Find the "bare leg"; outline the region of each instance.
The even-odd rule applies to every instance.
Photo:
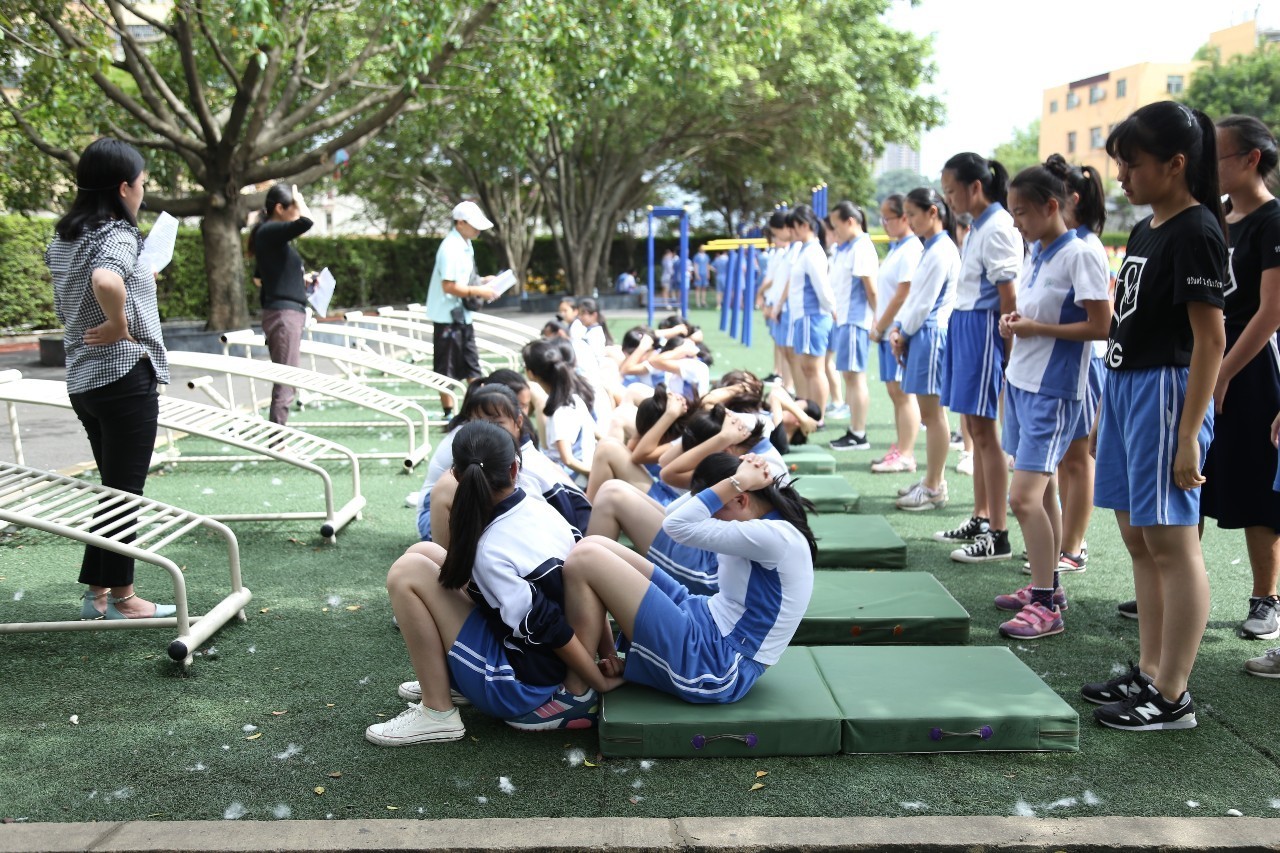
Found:
[[[1277,582],[1280,571],[1280,538],[1270,527],[1249,527],[1244,530],[1253,577],[1252,595],[1258,597],[1272,596],[1277,594]]]
[[[1141,616],[1139,628],[1140,651],[1139,665],[1142,672],[1154,679],[1158,674],[1161,664],[1161,654],[1164,612],[1161,577],[1154,558],[1149,549],[1142,529],[1130,526],[1128,512],[1116,511],[1116,519],[1121,535],[1132,561],[1136,596]]]
[[[966,416],[974,443],[974,470],[975,516],[989,518],[993,530],[1007,530],[1008,464],[1007,459],[999,441],[995,420],[976,416]]]
[[[423,706],[438,711],[447,711],[453,708],[446,655],[474,607],[461,590],[447,590],[439,584],[439,566],[422,554],[411,550],[394,563],[388,575],[386,584],[394,612],[408,651],[417,679],[421,685]]]
[[[1159,620],[1160,642],[1158,672],[1148,672],[1163,697],[1175,702],[1187,688],[1187,684],[1207,622],[1210,592],[1196,526],[1153,526],[1141,528],[1140,532],[1152,557],[1157,583],[1141,582],[1135,570],[1135,584],[1139,587],[1140,637],[1145,632],[1144,622]],[[1152,608],[1149,601],[1153,590],[1160,596],[1159,604]],[[1148,640],[1142,640],[1145,649]]]
[[[824,360],[825,370],[825,377],[829,391],[829,396],[832,402],[839,404],[847,402],[843,395],[843,391],[839,375],[835,368],[835,360],[834,353],[829,351],[826,355]]]
[[[594,504],[597,495],[604,483],[613,480],[622,480],[647,493],[651,480],[647,470],[632,461],[630,450],[616,440],[606,439],[598,444],[594,455],[586,493],[587,499]]]
[[[787,360],[789,364],[796,392],[795,399],[815,399],[809,392],[806,378],[801,365],[801,357],[795,353],[794,349],[788,347],[785,351]]]
[[[914,459],[915,446],[921,422],[921,411],[915,395],[903,393],[899,382],[893,381],[885,383],[894,408],[899,452],[907,459]]]
[[[562,568],[567,616],[575,634],[586,648],[594,650],[600,645],[606,611],[614,617],[625,636],[633,636],[639,606],[650,585],[652,566],[648,560],[608,538],[591,536],[576,544]]]
[[[1043,589],[1051,588],[1058,555],[1057,537],[1060,532],[1060,520],[1055,524],[1058,513],[1051,476],[1043,473],[1026,471],[1014,471],[1010,495],[1013,512],[1019,522],[1032,570],[1032,586]]]
[[[1063,530],[1061,550],[1072,555],[1080,553],[1093,509],[1094,473],[1094,459],[1088,454],[1088,438],[1072,442],[1058,469],[1062,502],[1062,516]]]
[[[925,477],[925,487],[936,490],[940,488],[945,478],[946,457],[949,451],[949,435],[945,410],[940,404],[938,395],[917,395],[922,421],[928,428],[926,432],[927,466]]]
[[[647,552],[661,527],[665,516],[664,508],[644,492],[625,482],[618,480],[612,480],[602,485],[593,504],[587,535],[601,536],[610,540],[616,540],[620,532],[625,532],[639,551]]]
[[[825,413],[827,404],[829,400],[829,388],[827,382],[827,377],[824,367],[824,356],[797,355],[806,388],[802,396],[815,402],[821,412]]]
[[[964,417],[965,416],[961,416],[960,425],[960,430],[965,452],[972,454],[974,450],[974,446],[972,437],[970,433],[968,424]]]
[[[843,374],[845,391],[845,399],[850,409],[850,428],[854,433],[865,434],[869,407],[869,395],[866,374],[862,372],[846,372]]]

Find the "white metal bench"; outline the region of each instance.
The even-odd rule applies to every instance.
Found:
[[[193,651],[233,618],[245,622],[244,608],[253,596],[242,584],[238,543],[232,531],[218,521],[141,496],[6,462],[0,462],[0,520],[9,524],[36,529],[89,544],[156,566],[167,571],[173,584],[176,616],[159,618],[79,621],[0,623],[0,634],[71,630],[109,630],[177,627],[177,636],[167,647],[169,657],[189,668]],[[231,592],[203,616],[189,616],[185,575],[178,565],[160,553],[165,546],[194,529],[202,527],[223,537],[228,554]],[[132,535],[132,542],[122,541]]]
[[[321,511],[215,514],[208,516],[221,521],[245,521],[321,519],[321,537],[333,542],[336,532],[358,517],[367,502],[361,491],[358,457],[349,448],[287,426],[281,426],[260,418],[161,394],[159,401],[159,425],[171,433],[167,448],[153,459],[153,464],[166,461],[231,463],[241,461],[255,461],[265,457],[292,465],[320,477],[325,508]],[[0,371],[0,400],[6,403],[15,461],[24,465],[16,403],[71,409],[71,403],[63,382],[25,378],[16,370]],[[174,431],[202,437],[244,450],[254,455],[183,455],[172,435]],[[331,476],[327,470],[315,462],[319,459],[346,459],[352,472],[352,497],[340,507],[336,504]]]
[[[343,346],[304,339],[300,343],[301,354],[310,357],[314,371],[316,358],[333,361],[349,381],[367,383],[375,381],[402,380],[422,386],[426,390],[454,395],[459,398],[465,395],[466,385],[458,380],[439,374],[427,368],[394,358],[384,356],[363,347]],[[265,336],[247,329],[224,333],[221,337],[225,353],[230,355],[230,346],[241,346],[246,357],[252,357],[253,347],[264,351],[267,347]],[[368,372],[384,374],[384,377],[373,377]],[[444,422],[432,420],[432,424]]]
[[[256,400],[254,381],[293,386],[318,396],[322,395],[375,412],[389,419],[370,421],[307,421],[298,425],[309,431],[314,428],[403,427],[407,430],[407,449],[403,454],[394,452],[354,452],[358,458],[400,458],[406,469],[411,470],[430,453],[428,433],[430,421],[427,411],[413,400],[330,375],[262,360],[223,355],[170,350],[169,361],[172,365],[221,374],[225,377],[227,393],[223,396],[214,388],[212,377],[202,376],[188,382],[188,386],[206,393],[217,405],[230,411],[236,409],[232,379],[238,377],[249,379],[251,400]]]
[[[365,314],[362,310],[345,313],[344,318],[348,324],[367,326],[429,341],[433,334],[433,324],[416,320],[409,320]],[[480,360],[487,363],[491,366],[504,367],[515,370],[520,368],[521,354],[509,346],[477,337],[475,341]]]
[[[518,332],[504,326],[492,324],[480,318],[477,313],[472,313],[473,329],[478,338],[485,338],[499,344],[519,349],[540,335],[526,327]],[[415,306],[411,305],[405,309],[397,309],[390,306],[384,306],[377,309],[378,316],[404,320],[425,324],[431,324],[423,309],[414,310]]]

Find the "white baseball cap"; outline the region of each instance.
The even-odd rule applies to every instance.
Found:
[[[452,212],[452,219],[456,222],[460,221],[465,222],[480,231],[492,228],[494,224],[485,216],[478,205],[472,201],[464,201],[455,206]]]

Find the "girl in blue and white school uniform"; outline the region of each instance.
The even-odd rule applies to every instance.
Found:
[[[604,439],[597,445],[586,495],[593,500],[604,485],[611,481],[624,481],[642,490],[664,507],[680,496],[678,492],[661,481],[659,461],[681,435],[680,421],[690,405],[684,395],[669,393],[665,384],[659,383],[655,388],[652,396],[640,402],[635,412],[635,437],[626,443],[613,439]]]
[[[644,491],[619,479],[605,484],[597,494],[587,534],[616,539],[624,532],[638,550],[695,593],[712,594],[719,588],[717,556],[714,552],[675,541],[662,527],[667,508]],[[686,417],[682,425],[683,437],[668,450],[661,461],[661,480],[681,494],[691,486],[694,472],[703,459],[717,452],[727,452],[736,457],[750,453],[765,461],[775,476],[783,482],[790,482],[786,464],[765,433],[765,423],[759,416],[736,413],[717,405],[708,410],[698,411]]]
[[[897,440],[886,455],[871,464],[872,473],[907,473],[916,471],[915,447],[920,425],[920,412],[915,396],[902,391],[903,365],[894,354],[888,334],[908,296],[923,249],[921,241],[911,230],[906,217],[904,195],[892,194],[881,203],[880,213],[882,224],[891,241],[884,261],[877,276],[876,316],[869,334],[871,340],[878,348],[879,374],[893,405]]]
[[[547,398],[542,412],[545,417],[546,455],[566,468],[581,485],[585,485],[589,476],[596,442],[596,422],[592,414],[595,395],[590,383],[574,370],[574,366],[561,352],[556,341],[532,341],[524,347],[522,354],[528,376],[540,386]]]
[[[386,586],[418,680],[401,685],[401,695],[415,703],[392,720],[367,727],[365,738],[378,745],[395,746],[461,739],[466,733],[451,690],[484,713],[522,729],[581,728],[593,726],[599,693],[617,687],[621,679],[604,675],[595,664],[596,655],[611,656],[613,647],[594,632],[598,647],[584,648],[565,615],[561,569],[576,539],[576,532],[546,503],[529,498],[515,482],[521,465],[516,440],[505,428],[478,421],[464,426],[454,438],[454,476],[458,481],[446,550],[433,543],[417,543],[391,567]]]
[[[969,152],[953,156],[943,167],[942,182],[947,200],[956,215],[968,213],[975,218],[962,251],[962,272],[948,338],[943,403],[950,410],[960,414],[973,442],[974,513],[968,524],[942,534],[942,541],[969,543],[951,553],[953,560],[969,563],[1011,558],[1007,526],[1008,467],[996,426],[1007,352],[999,331],[999,316],[1013,312],[1016,306],[1016,279],[1024,258],[1024,245],[1005,206],[1009,175],[1001,164]]]
[[[904,210],[911,229],[922,242],[922,254],[909,290],[890,333],[893,357],[903,365],[902,392],[916,397],[922,424],[927,427],[926,442],[927,462],[925,475],[916,483],[899,490],[896,506],[905,511],[923,511],[944,508],[948,501],[948,490],[944,477],[950,437],[946,411],[941,402],[943,364],[948,341],[948,328],[954,305],[956,287],[960,272],[960,255],[953,238],[955,221],[945,202],[934,189],[921,187],[912,191],[905,197]]]
[[[1058,468],[1058,488],[1062,519],[1062,539],[1057,570],[1062,573],[1085,571],[1087,561],[1086,532],[1092,514],[1095,464],[1088,447],[1088,437],[1096,422],[1105,371],[1104,358],[1107,342],[1103,339],[1092,342],[1088,379],[1084,400],[1084,417]],[[1061,155],[1053,154],[1043,165],[1066,183],[1068,194],[1067,205],[1063,212],[1065,224],[1077,234],[1108,272],[1109,295],[1112,281],[1108,256],[1099,236],[1105,225],[1105,195],[1101,178],[1097,170],[1090,166],[1078,168],[1069,165]],[[1030,573],[1030,563],[1023,566],[1024,573]]]
[[[1084,685],[1081,696],[1100,705],[1094,719],[1110,727],[1129,730],[1180,729],[1197,725],[1187,684],[1207,621],[1210,591],[1199,538],[1201,467],[1213,435],[1214,420],[1211,404],[1225,345],[1224,294],[1229,280],[1227,238],[1220,197],[1215,127],[1207,115],[1174,101],[1145,105],[1115,127],[1107,140],[1106,151],[1116,160],[1121,187],[1132,203],[1150,205],[1153,214],[1136,225],[1128,238],[1127,254],[1117,280],[1114,317],[1106,355],[1108,369],[1097,435],[1096,506],[1115,510],[1121,536],[1132,558],[1139,619],[1140,665],[1111,681]]]
[[[1032,574],[1031,585],[995,599],[996,607],[1018,613],[999,627],[1003,636],[1033,640],[1063,632],[1066,597],[1060,586],[1057,564],[1061,549],[1062,517],[1056,495],[1055,472],[1084,419],[1092,341],[1106,335],[1110,320],[1107,266],[1075,231],[1067,227],[1063,214],[1068,204],[1068,185],[1045,166],[1034,166],[1016,175],[1010,186],[1009,207],[1016,225],[1033,249],[1022,272],[1016,311],[1001,317],[1001,333],[1009,340],[1017,339],[1006,374],[1004,426],[1004,450],[1016,459],[1009,502],[1022,530]]]
[[[870,444],[865,435],[869,401],[866,373],[870,348],[870,330],[877,306],[876,280],[880,261],[870,236],[866,231],[866,213],[850,201],[842,201],[833,208],[830,218],[835,236],[839,241],[830,260],[830,272],[836,307],[836,324],[829,344],[835,355],[835,366],[843,378],[846,402],[850,411],[850,423],[845,435],[831,442],[830,447],[835,450],[870,450]]]
[[[786,344],[789,339],[789,316],[783,305],[779,311],[778,300],[782,293],[785,280],[790,280],[787,265],[792,243],[785,212],[776,209],[771,216],[765,232],[772,245],[762,256],[761,283],[757,289],[756,308],[762,312],[773,343],[773,374],[786,388],[795,388]]]
[[[829,264],[822,240],[824,227],[807,205],[800,205],[788,212],[787,217],[794,238],[802,247],[788,265],[788,281],[780,300],[786,302],[791,318],[790,346],[797,396],[817,403],[820,411],[825,412],[830,392],[825,365],[831,331],[834,325],[835,301],[828,275]]]
[[[805,516],[806,504],[789,485],[783,485],[764,461],[750,455],[740,459],[718,452],[703,460],[694,473],[692,493],[673,504],[663,527],[676,541],[716,553],[721,567],[721,589],[711,596],[695,595],[646,558],[605,537],[589,537],[573,548],[563,572],[568,613],[583,641],[603,645],[607,611],[616,620],[628,649],[625,665],[613,659],[601,662],[602,672],[663,691],[691,703],[730,703],[742,699],[770,665],[777,663],[794,634],[811,598],[816,543]]]

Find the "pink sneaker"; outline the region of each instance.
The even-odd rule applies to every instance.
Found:
[[[1056,607],[1050,610],[1037,603],[1031,603],[1023,607],[1016,616],[1000,625],[999,631],[1004,637],[1031,640],[1062,633],[1065,629],[1060,610]]]
[[[1011,594],[996,596],[994,602],[998,609],[1008,611],[1019,611],[1032,602],[1032,586],[1030,584]],[[1061,611],[1068,609],[1068,604],[1064,589],[1060,587],[1053,593],[1053,604]]]
[[[898,459],[901,455],[897,444],[893,443],[890,447],[886,455],[879,459],[874,460],[872,464],[875,465],[890,462]]]
[[[880,462],[873,463],[870,470],[874,473],[911,473],[917,471],[917,464],[914,458],[906,457],[899,453],[895,453]]]

